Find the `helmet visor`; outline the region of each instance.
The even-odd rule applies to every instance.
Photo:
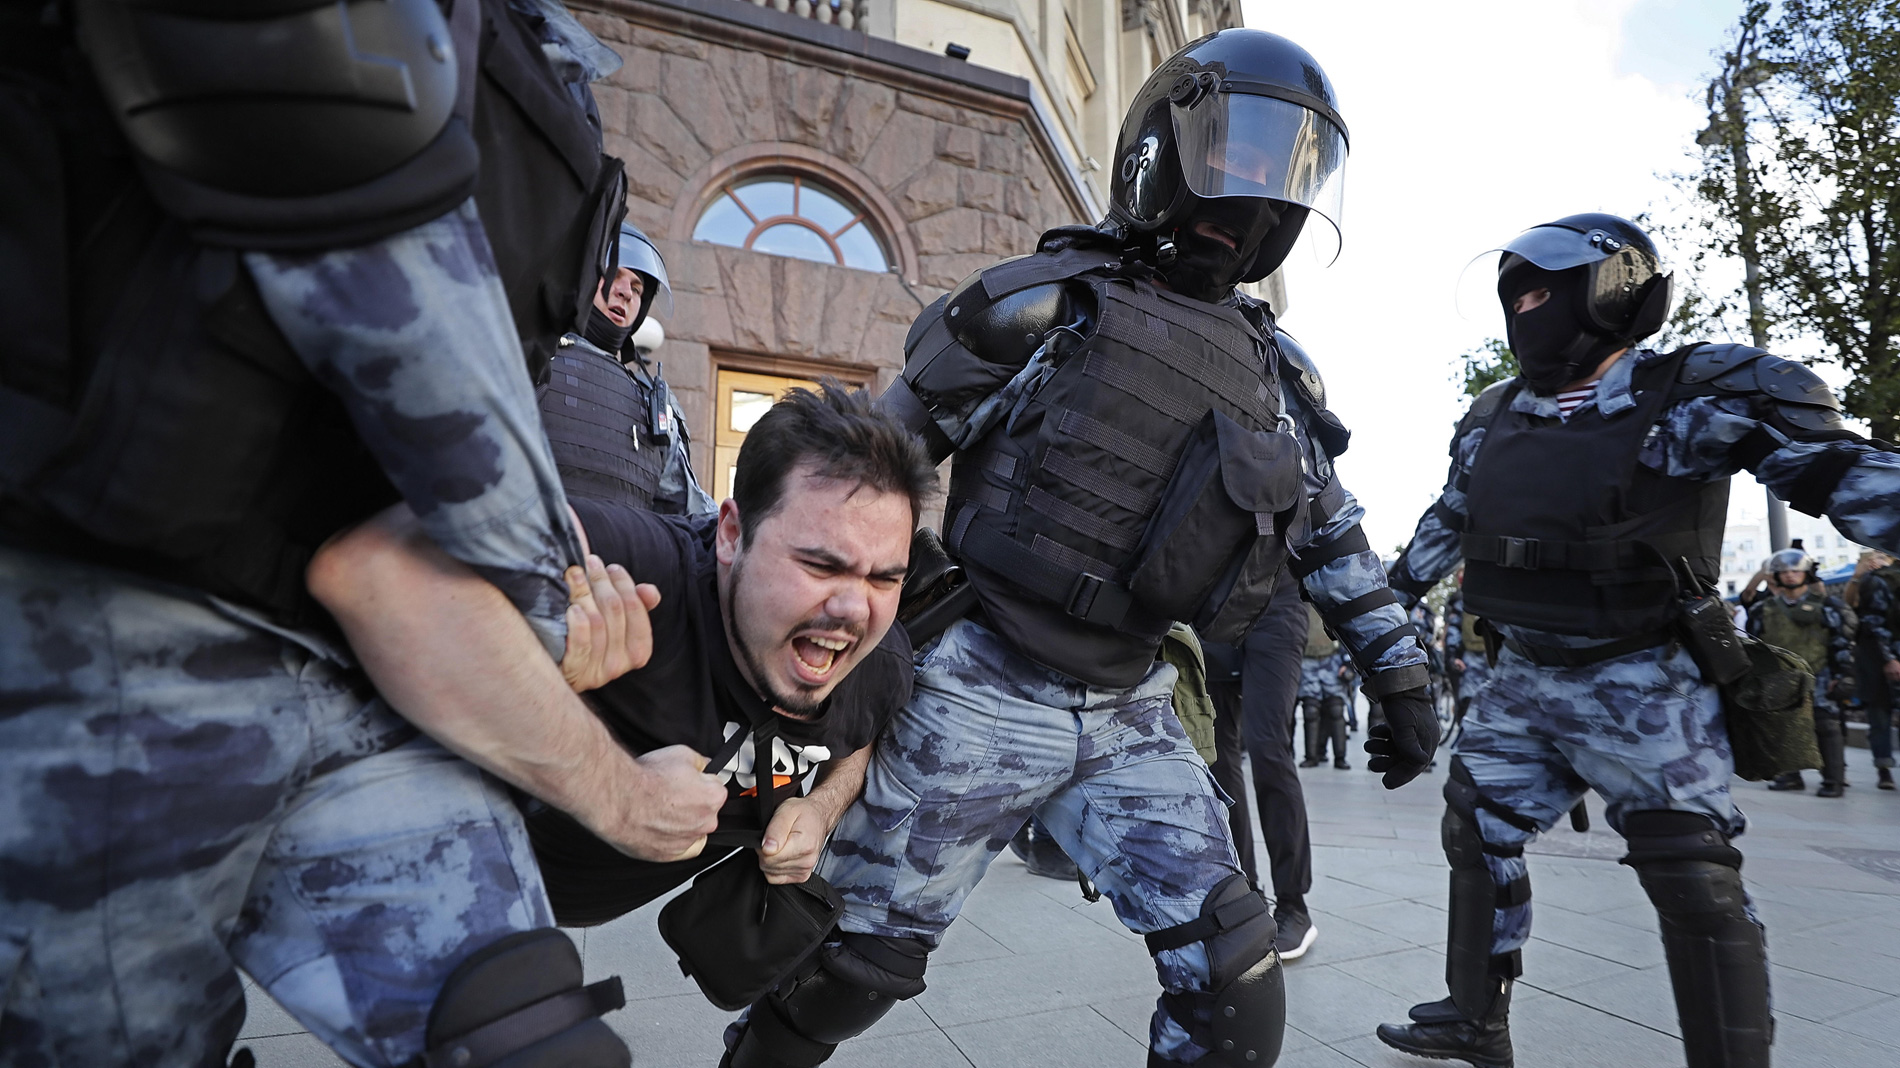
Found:
[[[1494,251],[1517,255],[1546,270],[1557,271],[1601,261],[1628,246],[1624,240],[1604,230],[1596,229],[1584,233],[1561,226],[1546,225],[1530,228]],[[1500,260],[1501,268],[1508,259],[1508,255]]]
[[[1172,108],[1182,173],[1191,191],[1202,198],[1261,197],[1299,204],[1325,217],[1336,231],[1340,226],[1343,203],[1343,173],[1348,150],[1345,135],[1333,122],[1296,103],[1247,92],[1214,92],[1188,106]]]
[[[669,282],[664,262],[657,250],[640,232],[629,227],[622,227],[619,236],[617,258],[617,267],[632,270],[644,277],[647,293],[645,302],[648,313],[671,316],[672,304]]]

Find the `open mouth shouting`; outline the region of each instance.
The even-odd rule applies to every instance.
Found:
[[[808,632],[796,634],[791,640],[793,677],[803,686],[818,687],[828,683],[839,663],[857,642],[857,637],[836,632]]]

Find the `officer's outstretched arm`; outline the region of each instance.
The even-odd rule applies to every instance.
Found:
[[[311,593],[335,616],[377,689],[391,706],[447,748],[534,796],[569,813],[603,839],[638,859],[664,861],[697,855],[727,795],[716,779],[701,773],[706,759],[683,746],[670,747],[635,758],[619,745],[599,718],[583,704],[515,607],[491,584],[440,549],[400,505],[324,545],[306,575]],[[604,599],[617,596],[612,583],[593,588]]]
[[[548,448],[507,301],[486,246],[472,200],[439,218],[367,244],[319,253],[247,253],[244,259],[267,309],[300,360],[341,402],[359,435],[435,544],[494,583],[534,628],[549,656],[561,655],[568,590],[561,572],[581,557],[558,474]]]
[[[981,271],[923,310],[906,339],[904,372],[879,398],[879,404],[925,440],[937,463],[978,438],[1007,412],[1016,395],[1032,384],[1024,380],[1039,353],[1051,361],[1093,330],[1092,298],[1087,290],[1060,282],[1035,285],[993,298],[985,291]]]
[[[1653,464],[1676,476],[1720,478],[1745,468],[1797,511],[1830,518],[1839,531],[1854,541],[1891,553],[1900,548],[1900,455],[1851,432],[1842,420],[1838,399],[1819,377],[1800,363],[1742,346],[1720,345],[1697,349],[1685,360],[1673,390],[1687,399],[1674,403],[1664,417],[1655,447],[1663,451]]]
[[[1366,681],[1363,688],[1370,698],[1381,701],[1388,723],[1370,733],[1366,745],[1373,758],[1368,767],[1384,773],[1386,788],[1396,788],[1422,772],[1431,762],[1440,735],[1428,692],[1429,672],[1423,643],[1387,582],[1385,572],[1359,525],[1363,511],[1347,491],[1330,489],[1318,499],[1334,498],[1340,502],[1330,516],[1314,518],[1316,533],[1306,545],[1298,547],[1290,566],[1329,629],[1338,636]]]

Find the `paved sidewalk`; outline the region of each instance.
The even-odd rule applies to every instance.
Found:
[[[1155,990],[1152,967],[1140,941],[1120,927],[1106,901],[1088,906],[1071,884],[1033,877],[1007,853],[992,869],[930,965],[927,990],[833,1057],[837,1068],[1094,1068],[1141,1065]],[[1766,791],[1758,784],[1735,784],[1752,826],[1742,840],[1746,878],[1768,926],[1778,1027],[1774,1061],[1779,1068],[1886,1068],[1896,1063],[1893,1037],[1900,1028],[1900,792],[1876,792],[1862,751],[1852,751],[1856,784],[1840,802]],[[1315,842],[1317,882],[1309,898],[1320,934],[1310,954],[1288,965],[1289,1023],[1283,1068],[1423,1068],[1430,1063],[1391,1052],[1371,1035],[1377,1022],[1401,1019],[1409,1004],[1441,997],[1446,882],[1438,835],[1442,772],[1388,795],[1370,773],[1319,768],[1303,771]],[[1601,803],[1591,799],[1596,828],[1585,836],[1562,827],[1531,847],[1536,921],[1512,1015],[1519,1065],[1664,1068],[1683,1064],[1655,919],[1632,871],[1615,863],[1623,843],[1603,826]],[[579,932],[590,979],[618,973],[626,980],[630,1006],[609,1019],[628,1037],[640,1068],[714,1068],[727,1014],[714,1010],[681,975],[653,928],[657,904],[611,925]],[[244,1036],[264,1068],[339,1064],[265,996],[257,995]]]

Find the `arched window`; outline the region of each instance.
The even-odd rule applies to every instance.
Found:
[[[888,270],[890,262],[883,243],[869,225],[866,212],[842,194],[803,175],[773,174],[746,178],[727,187],[703,211],[693,230],[693,240],[882,273]]]

